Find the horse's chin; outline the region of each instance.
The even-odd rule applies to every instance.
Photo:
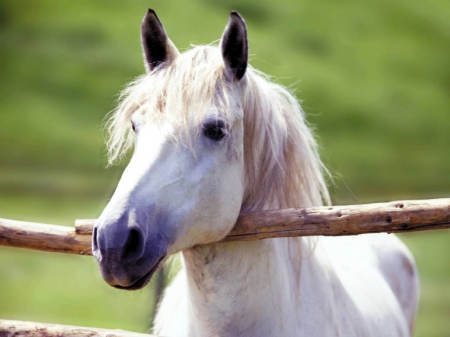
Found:
[[[125,286],[119,285],[112,285],[113,287],[118,289],[132,291],[141,289],[147,285],[163,260],[164,260],[165,256],[162,256],[152,268],[143,276],[133,283],[129,285]]]

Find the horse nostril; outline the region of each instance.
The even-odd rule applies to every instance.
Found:
[[[128,236],[127,240],[124,246],[123,253],[123,259],[129,262],[133,262],[140,258],[143,253],[144,243],[144,239],[140,231],[136,229],[131,229]]]
[[[132,254],[137,250],[139,243],[139,234],[137,230],[133,229],[131,229],[126,243],[125,244],[125,248],[124,250],[125,254]]]

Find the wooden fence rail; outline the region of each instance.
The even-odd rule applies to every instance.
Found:
[[[235,226],[222,241],[245,241],[279,237],[310,236],[320,235],[333,236],[385,232],[389,233],[417,231],[450,228],[450,199],[439,199],[403,201],[358,205],[302,208],[275,210],[241,213]],[[75,228],[10,220],[0,218],[0,245],[47,251],[87,255],[91,254],[91,242],[92,228],[95,220],[77,220]]]
[[[73,326],[54,324],[40,323],[24,321],[4,320],[0,320],[0,337],[43,337],[41,336],[49,337],[87,337],[85,336],[94,337],[151,337],[155,335],[137,333],[120,330],[114,330],[97,328]]]

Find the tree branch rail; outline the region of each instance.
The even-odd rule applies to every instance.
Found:
[[[39,323],[23,321],[4,320],[0,319],[0,336],[11,337],[25,337],[23,336],[32,337],[59,337],[63,336],[68,337],[87,337],[85,336],[94,337],[151,337],[155,335],[127,332],[129,331],[104,329],[87,327],[70,326],[57,324]]]
[[[297,208],[249,212],[240,214],[234,227],[222,242],[259,240],[270,238],[325,235],[326,236],[355,235],[380,232],[395,233],[450,228],[450,198],[442,199],[399,201],[383,203],[342,206],[329,206],[305,208]],[[5,219],[0,219],[0,245],[47,251],[86,255],[91,255],[91,238],[95,219],[77,220],[74,228],[62,226],[25,222]]]

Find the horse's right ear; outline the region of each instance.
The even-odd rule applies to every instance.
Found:
[[[158,66],[163,63],[170,64],[179,54],[178,50],[169,38],[168,38],[163,26],[156,14],[152,9],[149,9],[143,20],[141,28],[141,41],[143,50],[145,67],[149,72],[154,70]]]

